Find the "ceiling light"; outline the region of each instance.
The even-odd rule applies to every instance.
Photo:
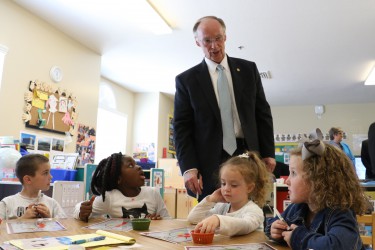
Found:
[[[375,85],[375,67],[374,67],[366,80],[364,84],[367,85]]]
[[[324,105],[316,105],[314,109],[315,111],[316,116],[317,114],[318,119],[321,119],[322,115],[325,113],[325,109]]]
[[[151,3],[150,1],[146,0],[145,9],[142,13],[143,14],[145,19],[149,21],[149,25],[151,26],[151,30],[156,34],[158,35],[163,34],[168,34],[172,33],[172,29],[163,17]],[[141,2],[143,1],[138,1]]]

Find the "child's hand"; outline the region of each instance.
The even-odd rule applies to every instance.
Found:
[[[290,243],[291,237],[292,234],[294,229],[297,228],[297,225],[293,224],[290,226],[290,230],[288,231],[284,231],[283,230],[282,235],[284,239],[288,245],[290,247],[291,247]]]
[[[194,232],[201,233],[213,233],[217,227],[218,228],[220,226],[220,222],[219,218],[215,215],[213,215],[209,217],[198,223],[194,229]]]
[[[144,217],[146,218],[150,218],[152,220],[160,220],[163,218],[161,216],[155,213],[153,214],[148,214]]]
[[[79,217],[82,221],[88,222],[88,219],[90,215],[92,212],[92,204],[95,198],[95,196],[92,196],[90,200],[91,201],[85,201],[81,203]]]
[[[41,203],[40,203],[36,205],[34,205],[34,207],[36,210],[39,216],[37,217],[47,218],[51,218],[50,210],[49,209],[45,204]]]
[[[36,209],[34,204],[30,204],[26,209],[25,213],[19,218],[22,219],[29,219],[36,218],[38,214],[38,213]]]
[[[207,201],[212,202],[218,203],[219,202],[226,202],[226,201],[222,195],[221,190],[221,188],[220,188],[216,190],[213,193],[207,197]]]
[[[288,225],[284,222],[280,220],[277,220],[272,223],[270,232],[271,234],[271,238],[275,239],[276,240],[282,239],[283,237],[282,233],[288,229]]]

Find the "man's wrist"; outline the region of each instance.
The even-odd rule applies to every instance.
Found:
[[[198,172],[198,169],[196,168],[192,168],[187,170],[183,173],[183,176],[185,176],[185,174],[191,172],[191,171],[195,171]]]

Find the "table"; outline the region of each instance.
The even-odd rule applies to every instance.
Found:
[[[50,236],[54,237],[81,234],[95,233],[95,230],[87,229],[82,227],[102,221],[102,219],[92,219],[87,223],[70,218],[71,219],[59,219],[58,221],[66,227],[66,231],[45,232],[12,234],[7,234],[6,227],[6,221],[3,221],[0,227],[0,243],[10,240],[19,239],[42,237]],[[115,233],[124,235],[135,238],[138,244],[142,245],[141,249],[151,249],[176,250],[180,249],[183,250],[185,245],[199,245],[191,242],[180,244],[176,244],[140,235],[138,231],[131,230],[127,232],[115,231],[110,231]],[[229,237],[221,235],[215,235],[214,239],[212,244],[216,245],[241,244],[262,242],[266,242],[277,249],[282,250],[290,249],[290,248],[276,244],[268,240],[264,233],[259,231],[257,231],[243,236]],[[163,231],[175,228],[194,227],[185,220],[171,219],[173,220],[153,220],[148,231]]]

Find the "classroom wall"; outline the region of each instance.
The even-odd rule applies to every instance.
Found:
[[[133,132],[133,143],[132,147],[135,149],[137,145],[141,144],[142,145],[147,146],[154,142],[155,156],[157,156],[158,131],[159,125],[158,121],[159,113],[159,93],[153,92],[155,93],[136,93],[134,100],[134,109]]]
[[[173,115],[174,102],[172,98],[166,94],[160,93],[159,102],[159,120],[158,139],[157,154],[158,158],[162,158],[163,150],[163,148],[166,148],[168,153],[169,131],[169,122],[168,124],[169,119],[168,115]],[[172,158],[171,154],[167,153],[167,158]]]
[[[328,132],[331,127],[336,126],[340,127],[347,133],[348,137],[346,141],[348,143],[354,154],[360,155],[360,145],[353,145],[353,135],[367,135],[369,125],[375,121],[375,103],[366,103],[362,104],[345,104],[325,105],[325,112],[319,120],[314,111],[314,106],[310,105],[306,106],[293,106],[271,107],[273,117],[275,134],[282,133],[286,134],[291,133],[304,133],[312,131],[315,128],[320,128],[323,133]]]
[[[96,127],[96,122],[98,102],[98,96],[100,77],[100,65],[101,59],[100,55],[83,46],[53,27],[49,24],[23,9],[16,4],[9,0],[0,0],[0,44],[6,46],[9,50],[5,58],[3,75],[0,93],[0,115],[2,121],[0,125],[0,135],[9,135],[19,138],[20,130],[58,138],[64,138],[64,136],[55,133],[43,132],[33,129],[26,129],[24,123],[21,119],[24,105],[24,93],[28,90],[29,80],[37,80],[53,84],[48,74],[52,66],[57,65],[62,68],[64,76],[63,81],[56,84],[62,89],[66,89],[77,97],[78,105],[78,122],[87,125]],[[75,146],[72,142],[66,149],[70,152],[75,152]]]

